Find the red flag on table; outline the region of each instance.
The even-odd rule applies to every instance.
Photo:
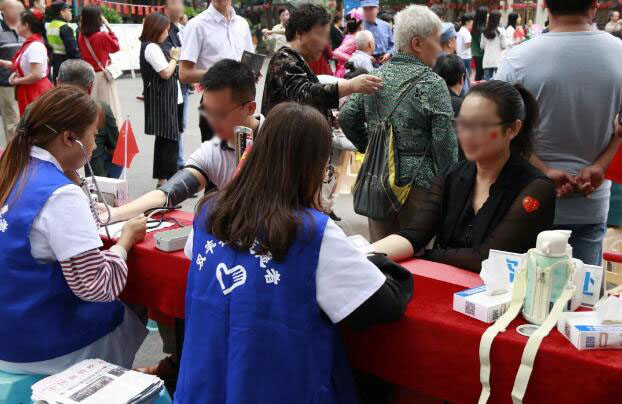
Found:
[[[138,154],[139,150],[136,142],[131,124],[129,118],[124,121],[118,138],[116,147],[113,154],[112,163],[121,166],[129,168],[135,155]]]

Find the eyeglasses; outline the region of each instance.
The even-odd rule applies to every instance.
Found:
[[[207,110],[203,105],[199,106],[198,110],[200,115],[206,119],[211,119],[217,121],[222,121],[226,120],[229,115],[234,111],[240,108],[253,101],[254,100],[249,100],[245,102],[238,105],[232,109],[226,112],[222,113],[217,113]]]
[[[325,170],[324,183],[327,184],[331,182],[335,179],[336,171],[336,167],[332,164],[328,164]]]
[[[454,129],[458,132],[469,132],[475,135],[479,135],[486,134],[490,129],[498,126],[509,125],[514,122],[504,122],[502,121],[494,123],[473,122],[469,122],[462,119],[456,119],[453,121]]]

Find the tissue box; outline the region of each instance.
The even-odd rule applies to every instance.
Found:
[[[558,330],[562,334],[579,350],[610,349],[622,349],[622,325],[603,325],[598,323],[595,311],[588,311],[584,312],[563,312],[558,322]]]
[[[128,203],[129,202],[128,185],[126,180],[102,177],[97,176],[96,180],[102,194],[108,204],[114,207],[118,207]],[[87,177],[86,181],[92,184],[92,177]]]
[[[503,294],[494,296],[488,296],[485,294],[486,286],[483,285],[479,287],[465,290],[454,294],[453,307],[454,310],[486,323],[493,323],[506,311],[510,304],[512,296],[511,290]]]

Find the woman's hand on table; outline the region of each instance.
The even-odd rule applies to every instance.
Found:
[[[117,244],[124,248],[127,252],[137,243],[143,241],[146,235],[147,225],[147,218],[142,214],[127,221],[122,230],[121,235],[119,239]]]

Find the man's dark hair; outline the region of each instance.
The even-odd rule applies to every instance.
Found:
[[[311,4],[305,4],[293,11],[286,27],[286,40],[291,41],[296,38],[296,34],[300,34],[310,32],[315,26],[324,26],[330,24],[331,18],[327,11],[322,7]]]
[[[212,66],[202,78],[200,84],[205,91],[209,92],[222,90],[227,88],[231,90],[231,96],[234,101],[240,103],[248,102],[254,100],[256,95],[255,76],[251,68],[246,65],[231,59],[223,59]]]
[[[445,55],[438,58],[434,70],[441,78],[443,78],[449,88],[450,87],[459,84],[466,74],[466,68],[463,60],[458,55]]]
[[[469,13],[465,13],[461,18],[461,24],[464,25],[471,21],[475,20],[474,19],[473,15]]]
[[[438,4],[435,4],[430,7],[430,10],[433,12],[442,20],[444,19],[444,9],[442,5]]]
[[[547,0],[547,6],[551,14],[556,15],[582,15],[587,13],[589,9],[593,6],[594,2],[593,0]]]

